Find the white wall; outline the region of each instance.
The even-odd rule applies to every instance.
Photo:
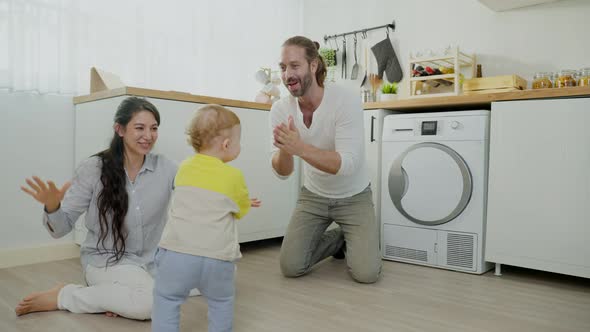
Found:
[[[303,24],[305,35],[323,43],[323,36],[386,24],[395,19],[397,27],[391,39],[404,70],[410,52],[427,49],[440,50],[452,42],[468,52],[475,52],[482,67],[484,77],[515,73],[530,81],[535,71],[557,71],[561,69],[578,69],[590,66],[590,47],[586,35],[590,28],[590,0],[568,0],[503,12],[494,12],[475,0],[341,0],[337,2],[326,0],[304,0],[304,19]],[[370,33],[371,45],[386,37],[382,29]],[[407,94],[407,89],[403,83],[402,94]],[[347,43],[352,46],[352,37]],[[349,47],[349,59],[352,51]]]
[[[2,230],[0,234],[0,250],[9,248],[14,249],[50,245],[73,242],[73,235],[57,240],[52,239],[42,225],[42,206],[20,190],[25,178],[36,175],[51,179],[60,184],[70,179],[73,173],[74,129],[74,109],[71,96],[40,95],[27,93],[10,93],[0,91],[0,113],[2,117],[0,123],[0,153],[2,157],[0,177],[0,222]]]
[[[301,23],[302,0],[233,0],[227,1],[205,0],[122,0],[34,0],[0,1],[0,50],[10,50],[10,52],[0,52],[0,88],[8,88],[19,91],[32,91],[85,94],[89,91],[90,68],[94,66],[118,75],[125,85],[166,91],[172,90],[204,95],[253,101],[262,86],[254,80],[254,74],[260,67],[276,66],[280,45],[286,38],[302,32]]]

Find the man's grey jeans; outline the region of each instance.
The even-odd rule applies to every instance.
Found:
[[[288,277],[297,277],[308,273],[316,263],[336,253],[346,240],[346,261],[351,275],[357,282],[366,283],[372,283],[377,281],[381,272],[382,262],[380,250],[380,228],[376,220],[370,185],[360,193],[350,197],[338,199],[333,199],[320,196],[302,187],[296,207],[289,224],[282,245],[280,255],[280,264],[282,273]],[[333,222],[337,223],[340,227],[326,231],[327,227]]]

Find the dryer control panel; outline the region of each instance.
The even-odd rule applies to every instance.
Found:
[[[489,111],[459,111],[457,112],[446,112],[415,114],[397,114],[389,115],[384,118],[382,141],[428,141],[435,140],[440,141],[487,140],[489,129]]]

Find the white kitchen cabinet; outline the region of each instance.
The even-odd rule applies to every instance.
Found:
[[[590,98],[562,99],[497,102],[492,104],[490,138],[490,154],[488,200],[487,235],[485,253],[486,261],[590,278],[590,247],[587,242],[590,235],[590,129]]]
[[[381,109],[369,110],[363,112],[364,116],[365,149],[370,178],[371,187],[373,195],[373,201],[375,206],[377,222],[381,221],[380,213],[381,195],[381,152],[382,132],[383,118],[387,115],[396,113],[392,111]]]
[[[262,200],[262,206],[251,210],[247,216],[238,222],[240,242],[245,242],[283,236],[296,202],[300,184],[299,167],[295,168],[295,174],[286,180],[280,180],[272,173],[270,162],[270,135],[268,127],[269,112],[265,110],[249,109],[234,107],[227,107],[236,113],[240,119],[242,127],[242,150],[240,156],[230,164],[241,169],[244,174],[251,196]],[[112,136],[113,117],[118,106],[125,96],[111,98],[76,104],[75,121],[75,164],[106,148]],[[179,163],[194,153],[193,148],[187,144],[185,130],[195,111],[204,104],[193,102],[148,98],[158,109],[161,115],[161,124],[159,130],[159,137],[154,150]],[[82,222],[78,221],[75,238],[77,243],[83,242],[86,232]]]

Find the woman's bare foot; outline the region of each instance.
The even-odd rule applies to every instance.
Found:
[[[111,312],[107,312],[109,311],[105,312],[105,313],[107,317],[111,317],[115,318],[113,317],[118,317],[118,314]]]
[[[58,310],[57,303],[59,291],[66,285],[64,284],[60,284],[46,291],[42,292],[33,293],[24,298],[17,306],[15,309],[17,316],[19,316],[33,312],[48,311]]]

